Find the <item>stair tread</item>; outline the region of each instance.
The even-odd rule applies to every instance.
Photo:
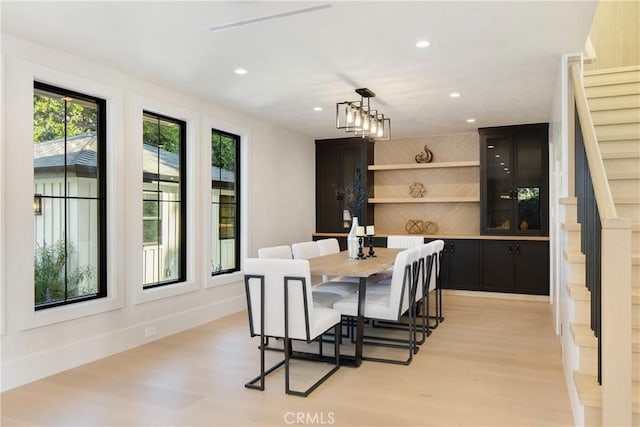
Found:
[[[605,76],[602,75],[585,77],[583,80],[585,88],[591,88],[596,87],[630,83],[637,83],[640,79],[640,72],[634,71],[629,72],[623,72],[612,74]]]
[[[566,222],[561,224],[561,229],[565,231],[581,231],[581,224],[576,222],[574,222],[568,223]]]
[[[590,293],[585,284],[583,283],[570,283],[568,286],[569,296],[575,301],[590,301]]]
[[[629,180],[640,179],[640,170],[635,170],[637,171],[625,172],[611,172],[607,173],[607,176],[608,180]]]
[[[577,301],[582,301],[589,302],[591,298],[590,297],[590,292],[586,287],[585,283],[572,282],[567,285],[568,292],[572,300]],[[632,304],[640,306],[640,288],[632,287],[631,292]]]
[[[590,325],[582,323],[571,323],[570,326],[571,332],[577,345],[586,347],[597,348],[597,340],[592,331]],[[632,346],[634,352],[640,352],[640,329],[633,327],[631,335]]]
[[[619,83],[603,86],[585,87],[586,96],[588,100],[604,97],[629,95],[636,94],[640,94],[640,83],[636,82],[629,83]]]
[[[640,197],[614,197],[614,203],[617,204],[640,204]]]
[[[640,151],[621,151],[617,152],[602,152],[602,158],[605,159],[617,159],[636,158],[640,158]]]
[[[597,381],[597,377],[595,376],[582,374],[578,372],[574,372],[574,379],[579,397],[581,403],[585,406],[601,408],[601,388]],[[640,381],[632,381],[632,411],[635,413],[640,413]]]
[[[583,76],[588,77],[598,75],[605,75],[609,74],[622,73],[630,71],[636,71],[640,70],[640,65],[632,65],[628,66],[616,67],[587,70],[583,70]]]
[[[579,251],[573,251],[567,250],[564,252],[564,256],[567,261],[577,263],[585,263],[585,255],[583,254]]]

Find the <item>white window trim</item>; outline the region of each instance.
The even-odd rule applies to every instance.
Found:
[[[36,81],[106,99],[107,135],[106,147],[107,155],[107,257],[107,297],[39,310],[34,309],[34,274],[32,266],[29,273],[22,272],[24,278],[30,286],[19,286],[19,295],[18,324],[20,330],[31,329],[118,309],[124,308],[123,259],[124,245],[122,235],[123,214],[118,209],[117,203],[122,186],[121,178],[122,174],[123,108],[123,94],[122,90],[74,75],[29,62],[15,59],[5,62],[13,77],[13,93],[10,97],[29,97],[29,105],[33,106],[33,86]],[[31,248],[29,260],[23,260],[28,267],[33,265],[33,248],[34,234],[32,221],[24,221],[20,226],[25,245],[28,244]],[[25,201],[14,208],[14,213],[28,219],[33,215],[32,208],[32,195],[26,191],[19,197]],[[33,111],[31,108],[29,126],[19,127],[14,134],[20,140],[33,141]],[[33,167],[25,174],[26,184],[32,189],[34,184]],[[26,105],[27,99],[21,99],[17,104]],[[24,150],[31,150],[32,159],[32,145],[25,145]]]
[[[128,152],[128,159],[131,172],[131,179],[128,186],[125,204],[130,212],[138,214],[129,215],[130,221],[127,226],[129,247],[128,268],[129,276],[127,282],[132,284],[133,304],[142,304],[193,292],[199,289],[197,273],[201,264],[196,248],[199,238],[196,234],[195,227],[199,220],[196,208],[198,204],[196,186],[202,167],[198,162],[202,157],[199,153],[199,114],[190,110],[140,95],[134,96],[129,117],[131,125],[133,143]],[[143,245],[142,224],[142,199],[143,153],[142,149],[143,131],[143,111],[148,111],[185,121],[186,125],[187,197],[187,231],[186,236],[187,244],[186,281],[144,289],[143,284],[143,262],[141,249]]]
[[[0,206],[4,207],[0,209],[0,336],[6,334],[6,322],[5,317],[6,309],[5,304],[6,300],[5,287],[5,235],[4,228],[5,218],[4,211],[7,205],[5,200],[4,183],[4,159],[6,159],[4,151],[5,141],[5,132],[0,132],[0,159],[3,159],[0,162]],[[5,71],[4,67],[5,59],[5,55],[0,53],[0,75],[5,76]],[[4,112],[5,108],[5,96],[0,98],[0,112]],[[5,129],[5,114],[0,114],[0,128]],[[5,93],[5,80],[3,77],[0,81],[0,93]]]
[[[237,240],[240,244],[240,271],[212,276],[209,266],[204,277],[205,288],[213,288],[228,285],[242,281],[244,277],[243,268],[244,260],[247,256],[247,251],[249,239],[248,224],[248,214],[250,207],[248,201],[248,184],[249,180],[248,173],[248,155],[250,143],[250,132],[247,128],[228,122],[205,117],[203,121],[202,133],[207,136],[207,143],[203,145],[202,158],[211,159],[211,130],[215,129],[238,135],[240,139],[240,235]],[[208,267],[212,256],[211,237],[211,217],[212,213],[210,163],[206,168],[201,179],[202,185],[201,194],[208,194],[201,206],[200,211],[206,213],[208,219],[203,221],[204,227],[203,234],[208,237],[204,239],[205,251],[202,252],[207,254]]]

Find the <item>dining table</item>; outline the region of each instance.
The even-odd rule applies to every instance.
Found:
[[[356,319],[355,350],[354,356],[341,355],[341,365],[359,367],[362,361],[364,334],[366,291],[367,284],[372,277],[386,271],[393,266],[397,255],[403,249],[380,247],[375,248],[375,256],[366,256],[362,258],[350,258],[347,251],[322,256],[309,259],[311,275],[320,275],[354,277],[359,278],[358,299],[358,306]]]

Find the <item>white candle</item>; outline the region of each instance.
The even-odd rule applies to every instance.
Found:
[[[374,226],[372,225],[368,225],[370,226],[366,226],[366,234],[367,236],[371,236],[375,235]]]
[[[365,227],[363,226],[358,226],[356,231],[356,235],[360,237],[361,236],[365,236]]]

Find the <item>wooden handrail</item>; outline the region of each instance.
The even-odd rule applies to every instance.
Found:
[[[593,184],[596,201],[600,214],[601,220],[618,218],[616,209],[608,182],[593,123],[586,98],[581,71],[578,64],[575,63],[570,65],[571,76],[575,97],[576,107],[580,120],[580,124],[583,136],[585,149]]]

